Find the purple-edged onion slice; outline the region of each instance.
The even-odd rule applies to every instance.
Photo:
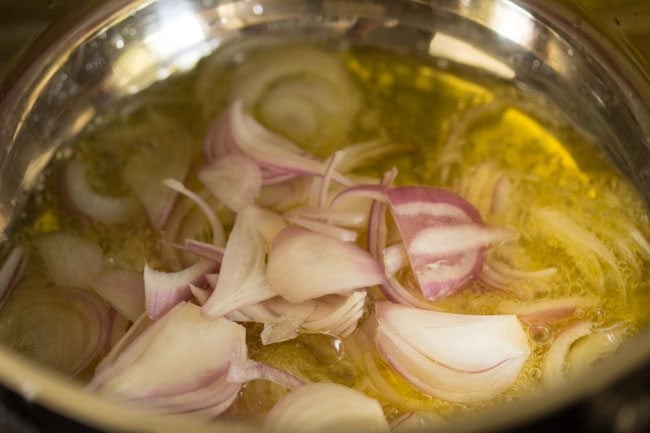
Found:
[[[313,383],[299,387],[281,399],[268,414],[265,422],[267,431],[271,433],[279,433],[303,431],[313,433],[345,432],[349,431],[380,432],[388,433],[390,429],[379,403],[356,390],[335,383]]]
[[[388,189],[390,208],[404,243],[412,270],[426,299],[433,301],[441,299],[457,291],[468,281],[476,276],[481,269],[483,258],[483,250],[491,244],[511,239],[515,234],[511,231],[503,228],[487,226],[483,224],[479,214],[468,202],[450,191],[427,187],[402,187]]]
[[[171,273],[154,270],[146,264],[144,268],[144,280],[145,304],[147,313],[151,319],[157,319],[159,318],[180,302],[191,298],[192,294],[190,287],[191,284],[197,285],[205,282],[205,275],[213,271],[217,267],[216,263],[206,259],[202,258],[194,264],[187,268],[180,271]]]
[[[338,294],[379,284],[384,281],[384,274],[376,260],[367,252],[354,243],[342,241],[292,225],[283,231],[274,239],[269,253],[267,274],[272,290],[291,302],[300,302],[330,294]]]
[[[428,311],[383,302],[376,305],[378,324],[375,340],[379,351],[389,364],[408,381],[423,392],[445,400],[461,403],[472,403],[487,400],[499,394],[509,387],[517,377],[530,352],[527,337],[516,317],[512,315],[488,316],[465,315]]]

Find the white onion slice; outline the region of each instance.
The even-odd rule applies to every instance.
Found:
[[[351,172],[367,165],[371,162],[390,155],[401,154],[413,151],[415,148],[402,144],[398,144],[381,140],[372,140],[365,142],[357,143],[346,147],[342,149],[345,153],[345,155],[337,166],[339,172],[344,173]]]
[[[7,257],[0,268],[0,308],[2,306],[20,278],[24,269],[25,261],[25,256],[24,249],[20,246],[15,246]]]
[[[577,309],[594,307],[598,303],[598,299],[593,296],[576,296],[528,303],[506,300],[500,302],[497,307],[498,311],[505,314],[516,314],[522,322],[530,324],[536,324],[540,323],[547,324],[551,324],[572,317]]]
[[[103,252],[95,243],[80,236],[68,233],[49,233],[37,237],[34,242],[52,281],[57,285],[89,289],[96,278],[102,270],[103,262]]]
[[[259,195],[262,184],[262,174],[258,166],[250,159],[242,155],[234,154],[229,154],[205,167],[198,173],[198,177],[210,192],[232,210],[237,212],[249,205],[253,204]]]
[[[75,208],[84,214],[94,219],[106,224],[117,224],[127,222],[133,218],[137,213],[139,208],[138,203],[135,198],[130,196],[120,197],[113,197],[100,194],[94,191],[89,184],[85,173],[86,168],[83,162],[79,160],[71,160],[66,165],[64,175],[67,197]]]
[[[263,167],[294,175],[305,174],[323,176],[326,171],[326,165],[306,155],[302,151],[298,153],[295,145],[282,137],[273,133],[265,128],[253,118],[244,112],[241,101],[236,101],[231,107],[231,128],[234,139],[242,153],[254,160]],[[335,172],[331,179],[344,185],[351,185],[350,180]]]
[[[255,107],[264,123],[274,130],[294,140],[320,147],[329,147],[340,145],[345,139],[360,105],[359,95],[340,59],[311,47],[284,47],[280,49],[261,50],[261,54],[248,58],[237,71],[233,79],[231,100],[242,99],[246,109]]]
[[[145,302],[147,313],[151,319],[158,319],[177,304],[182,301],[187,300],[192,296],[190,286],[192,284],[198,284],[205,280],[205,275],[213,271],[217,266],[213,261],[202,258],[194,264],[187,268],[180,271],[171,273],[154,270],[145,263],[144,272]]]
[[[100,355],[108,350],[111,331],[111,318],[108,307],[92,291],[74,288],[52,286],[54,287],[25,287],[15,293],[3,309],[3,314],[0,318],[0,339],[10,347],[30,358],[39,361],[67,375],[75,375],[83,371]]]
[[[281,399],[268,414],[265,422],[267,431],[274,433],[299,431],[313,433],[321,433],[352,431],[377,432],[389,432],[389,427],[379,403],[356,390],[340,385],[332,383],[312,383],[298,388]]]
[[[257,208],[250,206],[238,213],[237,218],[224,252],[220,276],[216,286],[211,296],[202,308],[202,313],[211,318],[216,318],[239,308],[269,299],[276,295],[267,282],[265,257],[266,245],[264,234],[260,226],[265,225],[262,217],[267,211],[263,212]]]
[[[144,296],[144,284],[143,275],[132,271],[122,270],[117,270],[101,274],[94,281],[92,286],[96,293],[112,306],[124,317],[134,322],[145,310]]]
[[[542,368],[542,382],[544,386],[549,388],[561,385],[565,382],[566,359],[571,347],[575,342],[591,333],[591,323],[582,321],[570,324],[561,331],[546,353]]]
[[[203,242],[193,239],[186,239],[182,244],[172,243],[174,242],[161,241],[162,244],[168,245],[177,248],[181,250],[190,252],[199,256],[220,264],[223,258],[224,248],[216,246],[216,245]]]
[[[616,280],[616,286],[623,289],[626,287],[615,256],[595,234],[585,229],[562,212],[548,208],[531,209],[532,216],[540,222],[540,228],[548,235],[558,240],[568,255],[574,259],[574,263],[585,279],[592,282],[604,291],[605,285],[605,276],[601,265],[601,261],[607,264],[611,269],[611,274]]]
[[[172,189],[184,195],[196,204],[203,212],[210,224],[213,239],[212,241],[215,246],[223,246],[225,243],[225,234],[221,223],[209,205],[200,196],[186,188],[182,183],[175,179],[169,178],[164,180],[163,179],[163,184]]]
[[[228,383],[227,374],[230,362],[246,359],[245,328],[223,318],[212,320],[202,317],[199,307],[188,303],[180,303],[159,320],[145,330],[107,367],[90,382],[89,387],[103,395],[141,407],[156,408],[168,413],[208,411],[214,416],[226,409],[238,393],[241,385]]]
[[[185,242],[189,239],[203,239],[207,231],[211,229],[205,213],[193,200],[183,196],[174,207],[161,233],[160,240],[160,255],[166,266],[171,271],[178,271],[196,262],[197,254],[185,251]],[[225,210],[224,206],[205,189],[196,194],[216,212]],[[219,245],[222,248],[225,244],[225,237]],[[228,218],[229,210],[222,216]],[[213,244],[214,236],[209,242]]]
[[[290,211],[285,213],[285,217],[298,217],[308,219],[325,221],[339,226],[357,228],[361,228],[367,224],[368,216],[368,207],[362,211],[326,208],[310,207],[304,207],[302,208],[293,209]]]
[[[514,382],[530,352],[527,337],[516,317],[511,315],[489,316],[462,315],[422,310],[384,302],[376,304],[378,324],[375,340],[380,353],[402,376],[423,392],[454,402],[469,403],[486,400],[499,394]]]
[[[142,313],[127,330],[125,334],[116,342],[112,346],[110,351],[98,364],[95,370],[95,376],[97,376],[103,372],[107,367],[111,366],[120,354],[146,329],[150,326],[152,322],[149,318],[146,313]]]
[[[623,342],[625,331],[625,327],[623,323],[618,323],[607,328],[594,330],[592,334],[575,343],[571,349],[567,357],[567,372],[569,376],[575,376],[589,372],[596,363],[617,350]]]
[[[274,240],[269,253],[267,274],[269,283],[275,292],[291,302],[300,302],[330,294],[342,293],[352,290],[380,284],[384,281],[383,272],[375,259],[357,245],[349,242],[344,242],[292,225],[279,234]]]
[[[283,386],[289,389],[295,389],[305,384],[305,382],[297,377],[284,371],[267,364],[250,360],[242,360],[244,361],[233,362],[230,366],[228,373],[228,381],[232,383],[245,383],[254,380],[265,380],[273,382]]]
[[[367,294],[366,291],[361,290],[354,292],[350,295],[346,297],[338,295],[331,295],[325,296],[316,300],[316,304],[317,308],[302,325],[302,329],[308,332],[323,333],[336,336],[342,338],[349,336],[356,328],[359,321],[365,312],[365,307]]]
[[[336,172],[336,168],[345,155],[345,152],[341,151],[337,151],[330,157],[327,163],[326,169],[322,179],[320,192],[319,194],[318,203],[320,207],[325,207],[329,193],[331,179]]]
[[[291,223],[317,233],[346,242],[356,242],[359,233],[329,223],[297,216],[285,216],[286,220]]]

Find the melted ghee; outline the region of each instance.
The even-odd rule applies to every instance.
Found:
[[[516,105],[522,96],[508,86],[437,69],[423,61],[375,50],[355,48],[338,54],[363,95],[362,109],[347,143],[382,137],[404,145],[408,151],[391,159],[376,161],[364,173],[377,176],[395,165],[399,170],[399,184],[425,184],[457,189],[472,168],[487,162],[499,173],[507,175],[511,185],[505,211],[483,216],[488,224],[509,226],[521,233],[517,246],[505,252],[510,263],[521,269],[536,270],[555,266],[558,272],[548,280],[517,281],[514,292],[490,289],[479,280],[439,304],[457,313],[497,314],[500,300],[514,299],[534,301],[580,295],[597,297],[597,306],[580,311],[578,315],[602,323],[626,322],[626,332],[633,333],[646,324],[650,310],[649,265],[647,255],[635,269],[625,257],[618,235],[626,223],[637,227],[647,239],[650,235],[647,212],[631,187],[611,169],[567,125],[543,121]],[[545,330],[529,330],[532,353],[515,384],[501,396],[483,404],[467,406],[449,403],[420,393],[397,374],[376,353],[372,339],[372,311],[349,338],[342,341],[327,335],[304,335],[287,342],[265,346],[260,343],[260,325],[248,325],[248,344],[251,357],[315,381],[332,381],[356,388],[379,400],[390,418],[410,411],[433,412],[447,416],[496,404],[533,392],[539,385],[544,353],[561,324]],[[197,71],[154,87],[96,123],[70,148],[91,167],[91,184],[100,192],[118,196],[129,190],[114,174],[133,147],[125,144],[165,138],[155,125],[161,119],[172,128],[183,129],[198,150],[210,118],[193,97]],[[129,269],[141,270],[144,262],[160,264],[158,235],[142,217],[129,228],[104,226],[70,214],[60,187],[62,169],[55,163],[48,170],[41,190],[35,194],[15,241],[30,246],[30,238],[44,232],[67,231],[93,238],[104,249],[107,259]],[[589,277],[590,268],[577,266],[561,240],[543,235],[532,210],[548,208],[567,214],[577,225],[598,234],[601,241],[614,252],[620,271],[619,279],[605,278],[600,288]],[[269,409],[286,391],[280,386],[258,381],[247,384],[228,415],[234,418],[254,417]],[[301,143],[323,158],[337,148],[309,148],[309,143]],[[227,88],[233,69],[223,68],[220,82]],[[223,107],[223,95],[216,94],[213,114]],[[32,263],[29,271],[36,274],[44,272]],[[602,272],[610,276],[612,270],[602,264]]]

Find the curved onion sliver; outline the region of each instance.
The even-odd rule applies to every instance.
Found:
[[[565,382],[565,373],[566,359],[571,347],[575,342],[591,333],[591,323],[583,321],[572,323],[563,329],[552,344],[546,353],[542,368],[542,382],[545,387],[557,387]]]
[[[280,400],[267,415],[265,423],[269,432],[307,431],[312,432],[356,431],[373,432],[389,432],[389,427],[382,410],[378,402],[353,389],[333,383],[315,383],[302,386],[293,391]]]
[[[106,224],[117,224],[127,222],[133,218],[139,210],[139,206],[137,201],[133,196],[117,197],[113,197],[100,194],[94,191],[88,182],[85,172],[86,168],[81,160],[70,160],[66,166],[64,175],[67,197],[75,208],[84,214],[94,219]]]
[[[401,375],[421,391],[446,400],[462,403],[471,403],[487,400],[501,393],[514,382],[530,353],[527,337],[516,316],[481,316],[463,315],[421,310],[383,302],[376,305],[378,324],[375,340],[380,353]]]

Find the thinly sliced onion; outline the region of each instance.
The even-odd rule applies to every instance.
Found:
[[[178,271],[196,262],[197,258],[195,253],[188,252],[182,247],[187,239],[200,239],[210,243],[214,239],[205,238],[212,230],[205,214],[192,200],[183,196],[174,207],[161,233],[160,248],[160,255],[166,266],[171,271]],[[225,209],[223,205],[205,189],[196,193],[215,211],[220,213],[220,220],[230,217],[230,211]],[[219,246],[225,246],[225,238]]]
[[[190,290],[192,294],[198,305],[203,306],[207,301],[208,300],[211,293],[211,290],[207,289],[202,289],[192,284],[190,284]]]
[[[250,159],[242,155],[234,154],[229,154],[205,167],[198,173],[198,177],[210,192],[232,210],[237,212],[254,203],[259,195],[262,184],[262,174],[258,166]]]
[[[265,422],[268,432],[281,432],[302,431],[314,433],[353,431],[376,432],[389,432],[389,427],[381,407],[378,402],[355,390],[341,385],[330,383],[312,383],[298,388],[281,399],[268,414]]]
[[[95,370],[95,376],[99,375],[108,367],[112,365],[117,358],[141,333],[150,326],[152,322],[149,318],[146,313],[142,313],[127,330],[125,334],[116,342],[112,346],[110,352],[98,364]]]
[[[530,324],[538,324],[536,323],[550,324],[572,317],[577,309],[584,309],[594,307],[598,302],[598,298],[591,296],[576,296],[564,298],[528,303],[506,300],[499,303],[497,307],[498,311],[505,314],[516,314],[521,321]]]
[[[182,183],[175,179],[168,178],[168,179],[163,180],[164,185],[184,195],[196,204],[203,212],[210,223],[213,239],[212,241],[215,246],[223,246],[225,243],[225,234],[221,223],[211,208],[200,196],[186,188]]]
[[[86,168],[83,162],[79,160],[72,160],[67,163],[64,175],[67,197],[75,208],[84,214],[96,220],[106,224],[117,224],[126,222],[132,219],[138,213],[139,207],[138,203],[133,196],[117,197],[113,197],[100,194],[94,191],[88,182],[86,175]]]
[[[325,296],[316,300],[316,304],[317,308],[302,325],[302,329],[308,332],[324,333],[336,336],[342,338],[349,336],[356,328],[358,322],[365,312],[365,305],[367,295],[365,291],[356,291],[346,297],[338,295],[331,295]]]
[[[604,272],[601,265],[601,261],[611,268],[611,273],[616,280],[616,286],[622,289],[626,287],[619,269],[616,258],[603,242],[594,234],[579,225],[568,216],[556,210],[548,208],[538,208],[531,211],[532,215],[541,223],[540,227],[547,235],[556,238],[565,250],[574,260],[575,265],[583,276],[603,290],[605,286]]]
[[[469,403],[487,400],[501,393],[514,382],[530,352],[526,335],[515,316],[481,316],[463,315],[421,310],[383,302],[376,305],[378,324],[376,339],[377,347],[384,358],[406,379],[423,392],[454,402]]]
[[[265,326],[261,336],[264,345],[290,340],[298,336],[299,332],[320,333],[337,336],[342,338],[346,337],[356,329],[357,324],[365,312],[366,292],[361,290],[353,292],[350,296],[328,295],[317,299],[296,303],[292,303],[279,297],[273,298],[258,304],[248,306],[227,314],[228,319],[240,322],[252,322],[263,323]]]
[[[25,256],[24,249],[20,246],[15,246],[7,257],[0,268],[0,309],[21,277],[24,269],[25,261]]]
[[[383,191],[372,204],[368,224],[368,250],[379,262],[384,267],[384,250],[386,249],[387,237],[387,228],[386,215],[388,198],[385,192],[386,188],[390,187],[397,175],[397,170],[394,168],[384,173],[381,184]],[[387,299],[393,302],[409,306],[425,309],[437,309],[431,304],[407,288],[394,276],[389,273],[384,269],[387,277],[386,282],[380,286],[383,293]]]
[[[244,112],[241,101],[236,101],[231,107],[231,125],[233,137],[242,153],[254,160],[263,167],[292,175],[305,174],[323,176],[326,171],[326,165],[309,156],[305,156],[304,152],[299,153],[295,151],[295,145],[282,137],[275,134],[266,129],[253,118]],[[348,186],[352,183],[341,174],[333,173],[332,180]]]
[[[481,215],[488,216],[501,207],[503,202],[506,198],[507,188],[509,184],[506,176],[491,162],[485,162],[474,166],[467,170],[466,174],[461,180],[458,191],[466,200],[475,206]]]
[[[330,188],[330,183],[333,176],[336,172],[337,167],[340,162],[345,156],[345,152],[341,151],[337,151],[330,157],[327,163],[326,169],[322,179],[318,202],[320,207],[324,207],[326,206]]]
[[[265,380],[273,382],[292,390],[304,385],[304,381],[293,375],[267,364],[250,360],[245,360],[237,362],[233,362],[230,366],[228,373],[228,381],[232,383],[245,383],[254,380]]]
[[[293,304],[279,297],[265,301],[264,306],[269,314],[276,316],[271,320],[263,320],[264,328],[260,336],[261,340],[264,345],[272,344],[290,340],[298,336],[301,327],[304,323],[317,308],[316,302],[311,301],[307,301],[297,304]],[[261,311],[253,311],[257,314],[264,313]]]
[[[346,242],[356,242],[359,233],[329,223],[297,216],[285,216],[286,220],[291,223],[317,233]]]
[[[96,277],[100,274],[103,264],[103,252],[95,243],[80,236],[68,233],[50,233],[38,236],[34,241],[39,254],[52,281],[57,285],[89,289]]]
[[[402,144],[398,144],[381,140],[372,140],[366,142],[358,143],[344,148],[345,155],[338,165],[338,172],[345,173],[356,170],[362,167],[367,166],[370,162],[384,158],[390,155],[401,154],[414,151],[414,147]]]
[[[259,198],[258,197],[256,204],[262,207],[279,212],[283,212],[298,206],[304,205],[307,201],[308,192],[311,183],[309,177],[301,176],[279,184],[269,185],[262,187]]]
[[[211,296],[202,308],[203,314],[207,317],[216,318],[245,306],[257,303],[271,298],[276,295],[267,281],[265,257],[266,244],[264,235],[259,226],[264,225],[262,219],[263,211],[250,205],[239,213],[225,249],[219,280]]]
[[[516,236],[512,231],[502,228],[485,226],[482,222],[479,214],[470,204],[450,191],[425,187],[402,187],[388,190],[388,194],[391,210],[405,245],[413,273],[417,280],[424,296],[429,300],[438,300],[456,292],[468,281],[476,276],[481,268],[483,257],[483,250],[491,244],[508,240]]]
[[[182,301],[190,299],[192,295],[191,293],[190,284],[199,284],[205,280],[205,275],[213,271],[217,266],[214,262],[201,258],[196,263],[185,269],[180,271],[171,273],[154,270],[145,263],[144,274],[145,302],[147,314],[152,319],[158,319],[177,304]]]
[[[294,140],[323,148],[339,145],[343,143],[360,106],[359,94],[339,59],[328,53],[309,47],[282,47],[278,50],[264,49],[261,54],[248,58],[234,76],[231,96],[232,100],[241,99],[247,109],[256,108],[262,121],[272,129]]]
[[[107,349],[112,349],[124,336],[127,332],[132,323],[129,319],[125,318],[114,310],[110,310],[111,322],[109,342]]]
[[[566,359],[572,345],[580,339],[592,333],[590,322],[582,321],[573,323],[562,329],[546,353],[542,368],[542,382],[544,386],[549,388],[561,385],[565,382]]]
[[[96,293],[112,306],[124,317],[134,322],[145,310],[145,300],[144,282],[142,274],[126,270],[116,270],[100,274],[94,281],[92,286]]]
[[[219,247],[213,244],[203,242],[193,239],[186,239],[183,244],[179,244],[170,242],[161,242],[167,245],[186,251],[190,252],[219,264],[223,261],[224,247]]]
[[[391,423],[391,433],[414,433],[433,430],[442,426],[445,424],[444,419],[432,413],[424,412],[415,413],[411,412],[400,417]]]
[[[522,279],[529,280],[543,280],[551,277],[557,273],[557,268],[551,267],[535,271],[525,271],[511,267],[510,265],[495,259],[487,255],[484,262],[479,276],[482,280],[491,285],[501,289],[507,289],[513,282],[513,280],[518,280]]]
[[[362,198],[371,199],[380,202],[387,202],[388,198],[386,194],[386,187],[383,185],[363,184],[349,187],[341,191],[334,196],[330,203],[330,208],[336,208],[344,201],[355,198]]]
[[[199,307],[189,303],[180,303],[152,325],[146,329],[107,367],[90,382],[89,387],[103,395],[141,407],[154,408],[166,413],[180,413],[200,411],[207,411],[216,416],[230,405],[240,390],[240,384],[232,384],[226,379],[230,362],[245,360],[247,355],[244,328],[224,318],[214,320],[203,318]]]
[[[83,371],[99,356],[108,350],[111,328],[111,319],[108,307],[91,291],[74,288],[53,286],[47,287],[22,288],[6,304],[0,317],[0,339],[11,348],[68,375],[75,375]]]
[[[382,283],[384,276],[379,264],[365,251],[355,244],[341,241],[295,226],[291,226],[283,231],[274,239],[269,253],[267,274],[269,283],[275,292],[291,302],[300,302],[330,294],[342,293]]]
[[[367,224],[368,212],[352,210],[342,210],[329,208],[307,207],[293,209],[285,214],[286,217],[297,217],[321,221],[325,221],[339,226],[357,228],[363,227]]]
[[[606,328],[600,329],[595,329],[593,333],[574,344],[567,357],[567,374],[570,376],[575,376],[589,372],[597,362],[608,356],[617,350],[623,342],[625,331],[625,327],[623,323],[618,323]]]
[[[161,183],[164,179],[171,178],[183,181],[187,176],[192,158],[192,154],[184,143],[178,143],[172,136],[159,139],[153,139],[149,145],[143,145],[138,147],[136,152],[127,161],[122,175],[143,205],[154,228],[159,229],[163,228],[177,197],[177,192],[169,189]]]

